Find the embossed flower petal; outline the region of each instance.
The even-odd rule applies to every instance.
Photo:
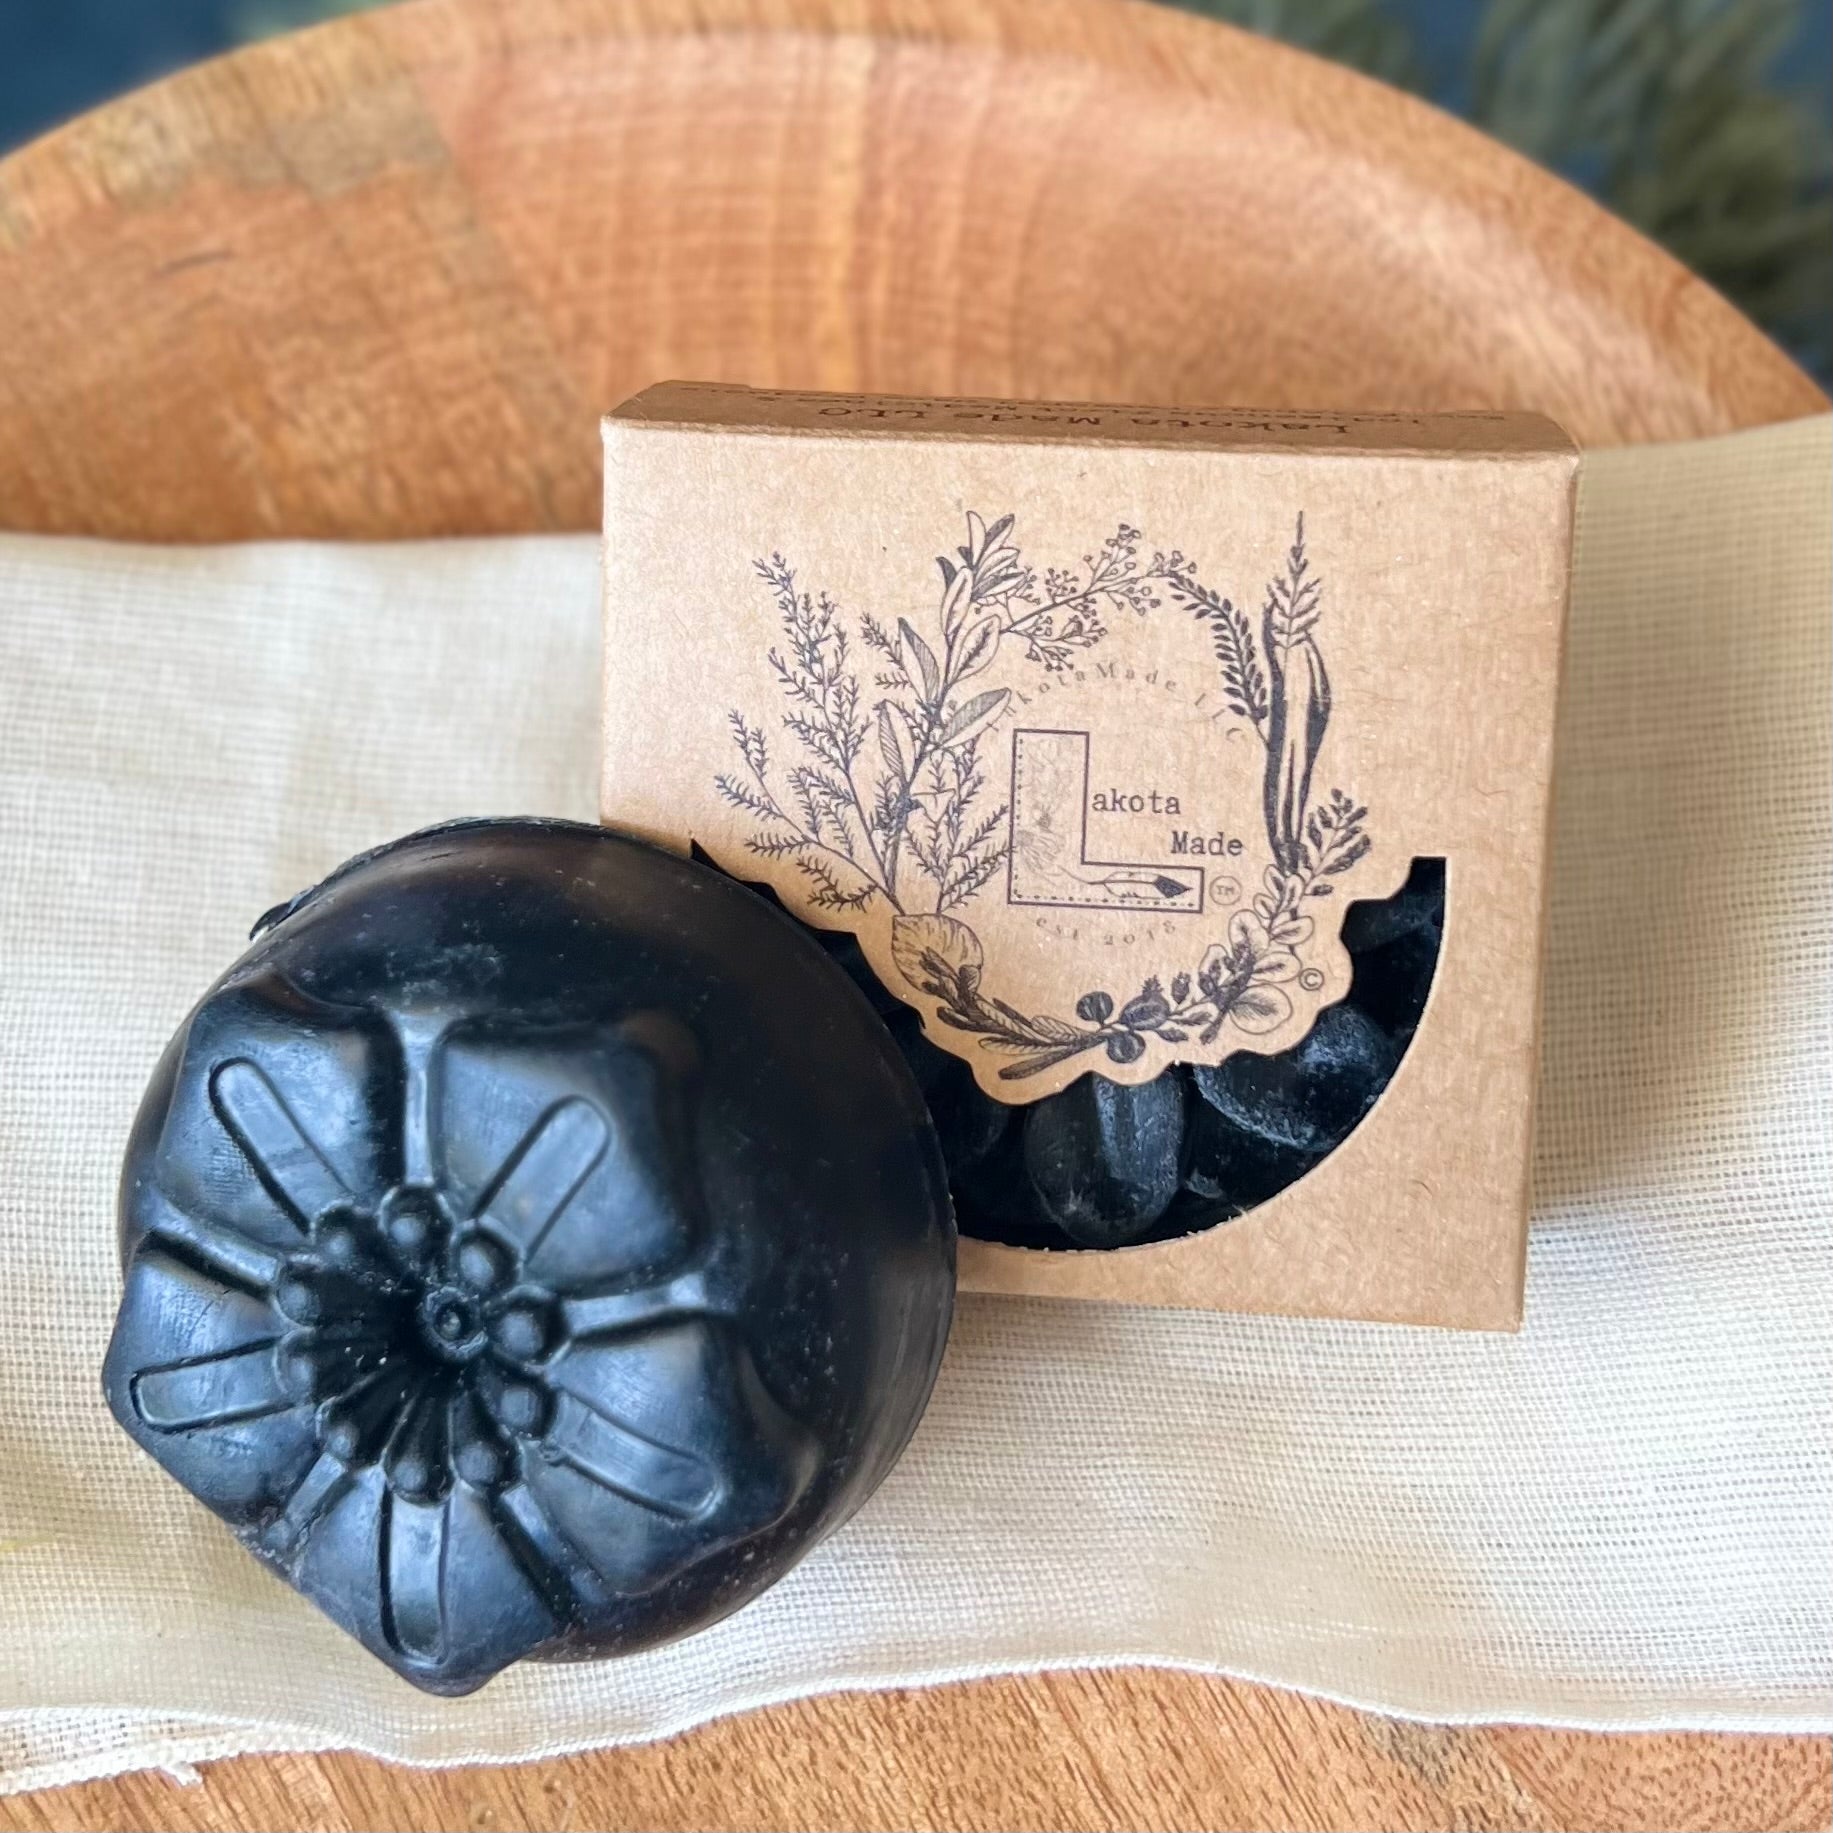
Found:
[[[510,1440],[537,1440],[546,1430],[552,1418],[553,1401],[544,1383],[488,1358],[475,1365],[469,1387],[500,1434]]]
[[[403,1282],[422,1283],[442,1258],[456,1222],[441,1191],[434,1184],[406,1183],[393,1186],[384,1196],[376,1212],[376,1229],[370,1235],[386,1264]]]
[[[555,1634],[562,1621],[502,1531],[494,1498],[461,1484],[434,1500],[418,1500],[390,1488],[380,1470],[373,1467],[354,1473],[333,1489],[310,1529],[281,1554],[265,1550],[296,1587],[384,1659],[433,1692],[463,1693],[474,1688],[479,1672],[490,1672],[532,1651]]]
[[[505,1289],[514,1278],[517,1262],[513,1250],[482,1226],[468,1225],[454,1233],[448,1244],[445,1269],[448,1280],[484,1299]]]
[[[321,1443],[331,1455],[346,1465],[369,1465],[382,1456],[423,1376],[421,1370],[403,1357],[393,1357],[323,1405],[319,1420]]]
[[[291,1393],[314,1403],[337,1400],[362,1384],[389,1362],[394,1345],[386,1334],[342,1329],[335,1333],[315,1330],[297,1330],[282,1340],[279,1353],[282,1377]]]
[[[398,1287],[389,1274],[366,1258],[354,1244],[348,1253],[332,1254],[322,1236],[314,1245],[317,1251],[300,1253],[285,1260],[271,1290],[274,1306],[291,1322],[304,1328],[333,1324],[342,1331],[358,1328],[385,1331],[393,1314]]]
[[[695,1047],[683,1028],[657,1014],[643,1014],[615,1029],[583,1039],[566,1094],[556,1094],[553,1039],[540,1051],[490,1036],[455,1035],[445,1055],[442,1080],[448,1199],[509,1247],[529,1277],[557,1292],[618,1279],[635,1268],[681,1257],[706,1218],[683,1216],[680,1193],[694,1189],[685,1106],[694,1071]]]
[[[754,1537],[782,1518],[803,1494],[816,1469],[816,1441],[770,1397],[741,1338],[716,1319],[698,1319],[610,1340],[575,1342],[550,1368],[555,1411],[536,1455],[524,1458],[525,1483],[557,1528],[612,1592],[651,1590],[678,1570],[718,1550]]]
[[[542,1360],[559,1340],[560,1323],[554,1297],[539,1287],[521,1286],[500,1297],[488,1315],[486,1328],[490,1343],[499,1356],[516,1363],[531,1364]]]
[[[1172,1074],[1128,1087],[1091,1074],[1029,1108],[1023,1122],[1023,1155],[1030,1184],[1051,1220],[1076,1244],[1107,1248],[1127,1245],[1149,1232],[1177,1191],[1183,1124],[1182,1079]]]
[[[383,1456],[383,1469],[391,1489],[405,1499],[423,1501],[435,1500],[450,1488],[449,1453],[449,1412],[454,1383],[438,1375],[424,1376],[401,1406]]]
[[[292,1328],[265,1300],[154,1247],[138,1253],[128,1269],[126,1296],[104,1367],[107,1390],[115,1415],[130,1435],[191,1492],[234,1523],[250,1522],[274,1507],[310,1465],[317,1451],[312,1401],[281,1357]]]
[[[447,1427],[451,1449],[451,1467],[454,1477],[482,1491],[496,1488],[508,1481],[515,1467],[515,1450],[483,1405],[474,1382],[461,1383],[450,1399]]]
[[[157,1139],[156,1175],[132,1180],[123,1193],[123,1230],[129,1250],[161,1206],[216,1229],[233,1231],[264,1247],[290,1252],[303,1242],[315,1217],[337,1204],[368,1201],[395,1179],[389,1144],[375,1135],[368,1104],[397,1072],[398,1054],[386,1026],[373,1017],[318,1004],[271,970],[249,972],[195,1011],[163,1060],[137,1120],[129,1161],[144,1160]]]

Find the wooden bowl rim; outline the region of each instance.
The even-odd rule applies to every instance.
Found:
[[[1606,236],[1627,259],[1662,272],[1671,309],[1684,294],[1718,318],[1721,334],[1745,346],[1744,360],[1768,371],[1781,419],[1825,411],[1829,400],[1811,376],[1718,291],[1643,233],[1573,184],[1435,104],[1300,48],[1154,0],[1054,0],[1000,13],[972,0],[725,0],[529,0],[498,6],[491,0],[396,0],[206,59],[78,115],[0,159],[0,193],[39,191],[38,170],[77,155],[103,178],[116,124],[142,111],[178,113],[235,73],[253,91],[339,40],[369,36],[408,72],[451,68],[487,57],[510,62],[559,44],[593,40],[803,37],[827,44],[886,42],[1100,65],[1122,78],[1145,79],[1207,101],[1235,101],[1338,141],[1349,157],[1363,150],[1333,129],[1359,111],[1330,102],[1298,114],[1278,104],[1311,89],[1379,100],[1396,127],[1385,150],[1411,155],[1400,169],[1439,200],[1472,206],[1535,186],[1559,197],[1561,207],[1534,222],[1557,221],[1563,242]],[[66,187],[53,183],[47,191],[75,203]]]

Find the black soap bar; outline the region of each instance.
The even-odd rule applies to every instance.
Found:
[[[1322,1010],[1310,1032],[1292,1049],[1268,1057],[1243,1050],[1216,1065],[1192,1068],[1192,1081],[1205,1100],[1242,1130],[1302,1152],[1320,1154],[1335,1148],[1364,1116],[1391,1077],[1398,1058],[1392,1041],[1376,1023],[1352,1006],[1340,1005]]]
[[[1441,939],[1436,928],[1421,926],[1354,957],[1350,1003],[1381,1027],[1402,1050],[1409,1043],[1421,1020],[1434,977]]]
[[[963,1233],[1028,1248],[1109,1247],[1173,1239],[1233,1219],[1273,1197],[1313,1169],[1360,1121],[1391,1078],[1418,1024],[1434,977],[1444,920],[1445,870],[1442,859],[1421,859],[1393,898],[1357,902],[1345,912],[1343,935],[1353,959],[1349,1000],[1324,1012],[1308,1038],[1274,1057],[1240,1053],[1216,1068],[1174,1066],[1147,1087],[1174,1091],[1157,1102],[1168,1113],[1175,1099],[1184,1120],[1177,1185],[1164,1201],[1161,1182],[1140,1178],[1137,1144],[1120,1145],[1121,1130],[1105,1137],[1085,1082],[1020,1110],[1026,1119],[999,1144],[962,1158],[948,1126],[941,1129]],[[933,1108],[954,1097],[957,1080],[975,1086],[964,1064],[926,1063],[925,1093]],[[1044,1142],[1042,1160],[1061,1182],[1040,1186],[1013,1137]],[[1137,1101],[1141,1091],[1123,1091],[1103,1099]]]
[[[1071,1241],[1083,1246],[1108,1248],[1133,1244],[1149,1234],[1178,1191],[1184,1127],[1183,1079],[1175,1072],[1136,1086],[1119,1085],[1092,1073],[1030,1107],[1024,1118],[1023,1164],[1043,1210]]]
[[[1210,1213],[1212,1221],[1238,1215],[1270,1199],[1318,1164],[1322,1153],[1300,1149],[1229,1119],[1204,1098],[1190,1101],[1182,1185],[1188,1195],[1218,1207]]]
[[[1341,931],[1342,946],[1355,957],[1404,937],[1428,930],[1435,938],[1442,927],[1445,904],[1445,861],[1441,858],[1421,858],[1414,861],[1408,877],[1399,891],[1385,900],[1354,900],[1345,910]]]
[[[954,1239],[940,1149],[913,1077],[872,1006],[798,926],[725,876],[590,826],[496,820],[435,828],[355,861],[285,910],[189,1015],[155,1071],[127,1148],[119,1209],[126,1289],[103,1377],[109,1406],[136,1441],[232,1527],[245,1545],[407,1679],[435,1693],[465,1693],[522,1655],[577,1657],[634,1651],[710,1624],[762,1591],[871,1494],[909,1438],[932,1386],[952,1310]]]

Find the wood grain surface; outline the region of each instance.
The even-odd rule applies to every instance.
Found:
[[[1748,1829],[1825,1829],[1833,1815],[1826,1740],[1755,1737],[1618,1736],[1514,1729],[1456,1729],[1397,1722],[1270,1690],[1151,1671],[1004,1678],[948,1688],[805,1701],[726,1721],[666,1743],[517,1767],[417,1772],[346,1756],[252,1758],[209,1765],[193,1787],[154,1773],[0,1802],[0,1829],[200,1829],[228,1833],[254,1828],[605,1829],[1285,1828],[1426,1830],[1638,1828],[1727,1833]]]
[[[424,0],[237,55],[128,98],[0,163],[0,527],[193,541],[268,535],[392,536],[595,525],[598,411],[671,373],[762,383],[1163,402],[1541,407],[1591,443],[1685,436],[1821,411],[1812,382],[1701,283],[1577,194],[1433,110],[1297,54],[1165,12],[1103,0]],[[1241,1683],[1139,1671],[1000,1679],[938,1690],[806,1701],[726,1721],[662,1744],[502,1769],[420,1773],[349,1756],[250,1758],[210,1765],[195,1787],[150,1774],[0,1801],[0,1828],[813,1827],[1825,1828],[1833,1818],[1825,1740],[1416,1727]]]
[[[1567,187],[1430,107],[1296,52],[1160,9],[1096,0],[427,0],[342,22],[191,71],[103,110],[0,164],[0,526],[186,540],[285,534],[389,536],[596,525],[597,412],[669,374],[774,384],[1193,404],[1540,407],[1588,442],[1680,436],[1807,414],[1823,404],[1811,382],[1709,288]]]

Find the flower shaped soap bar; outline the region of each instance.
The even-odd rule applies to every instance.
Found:
[[[432,830],[356,861],[285,910],[188,1018],[154,1075],[129,1146],[120,1206],[126,1289],[103,1380],[124,1429],[265,1561],[403,1676],[437,1693],[467,1692],[519,1656],[623,1653],[700,1628],[760,1592],[870,1494],[907,1441],[930,1391],[951,1314],[954,1246],[940,1153],[915,1083],[870,1005],[793,923],[720,875],[593,828],[542,822],[479,822]]]

